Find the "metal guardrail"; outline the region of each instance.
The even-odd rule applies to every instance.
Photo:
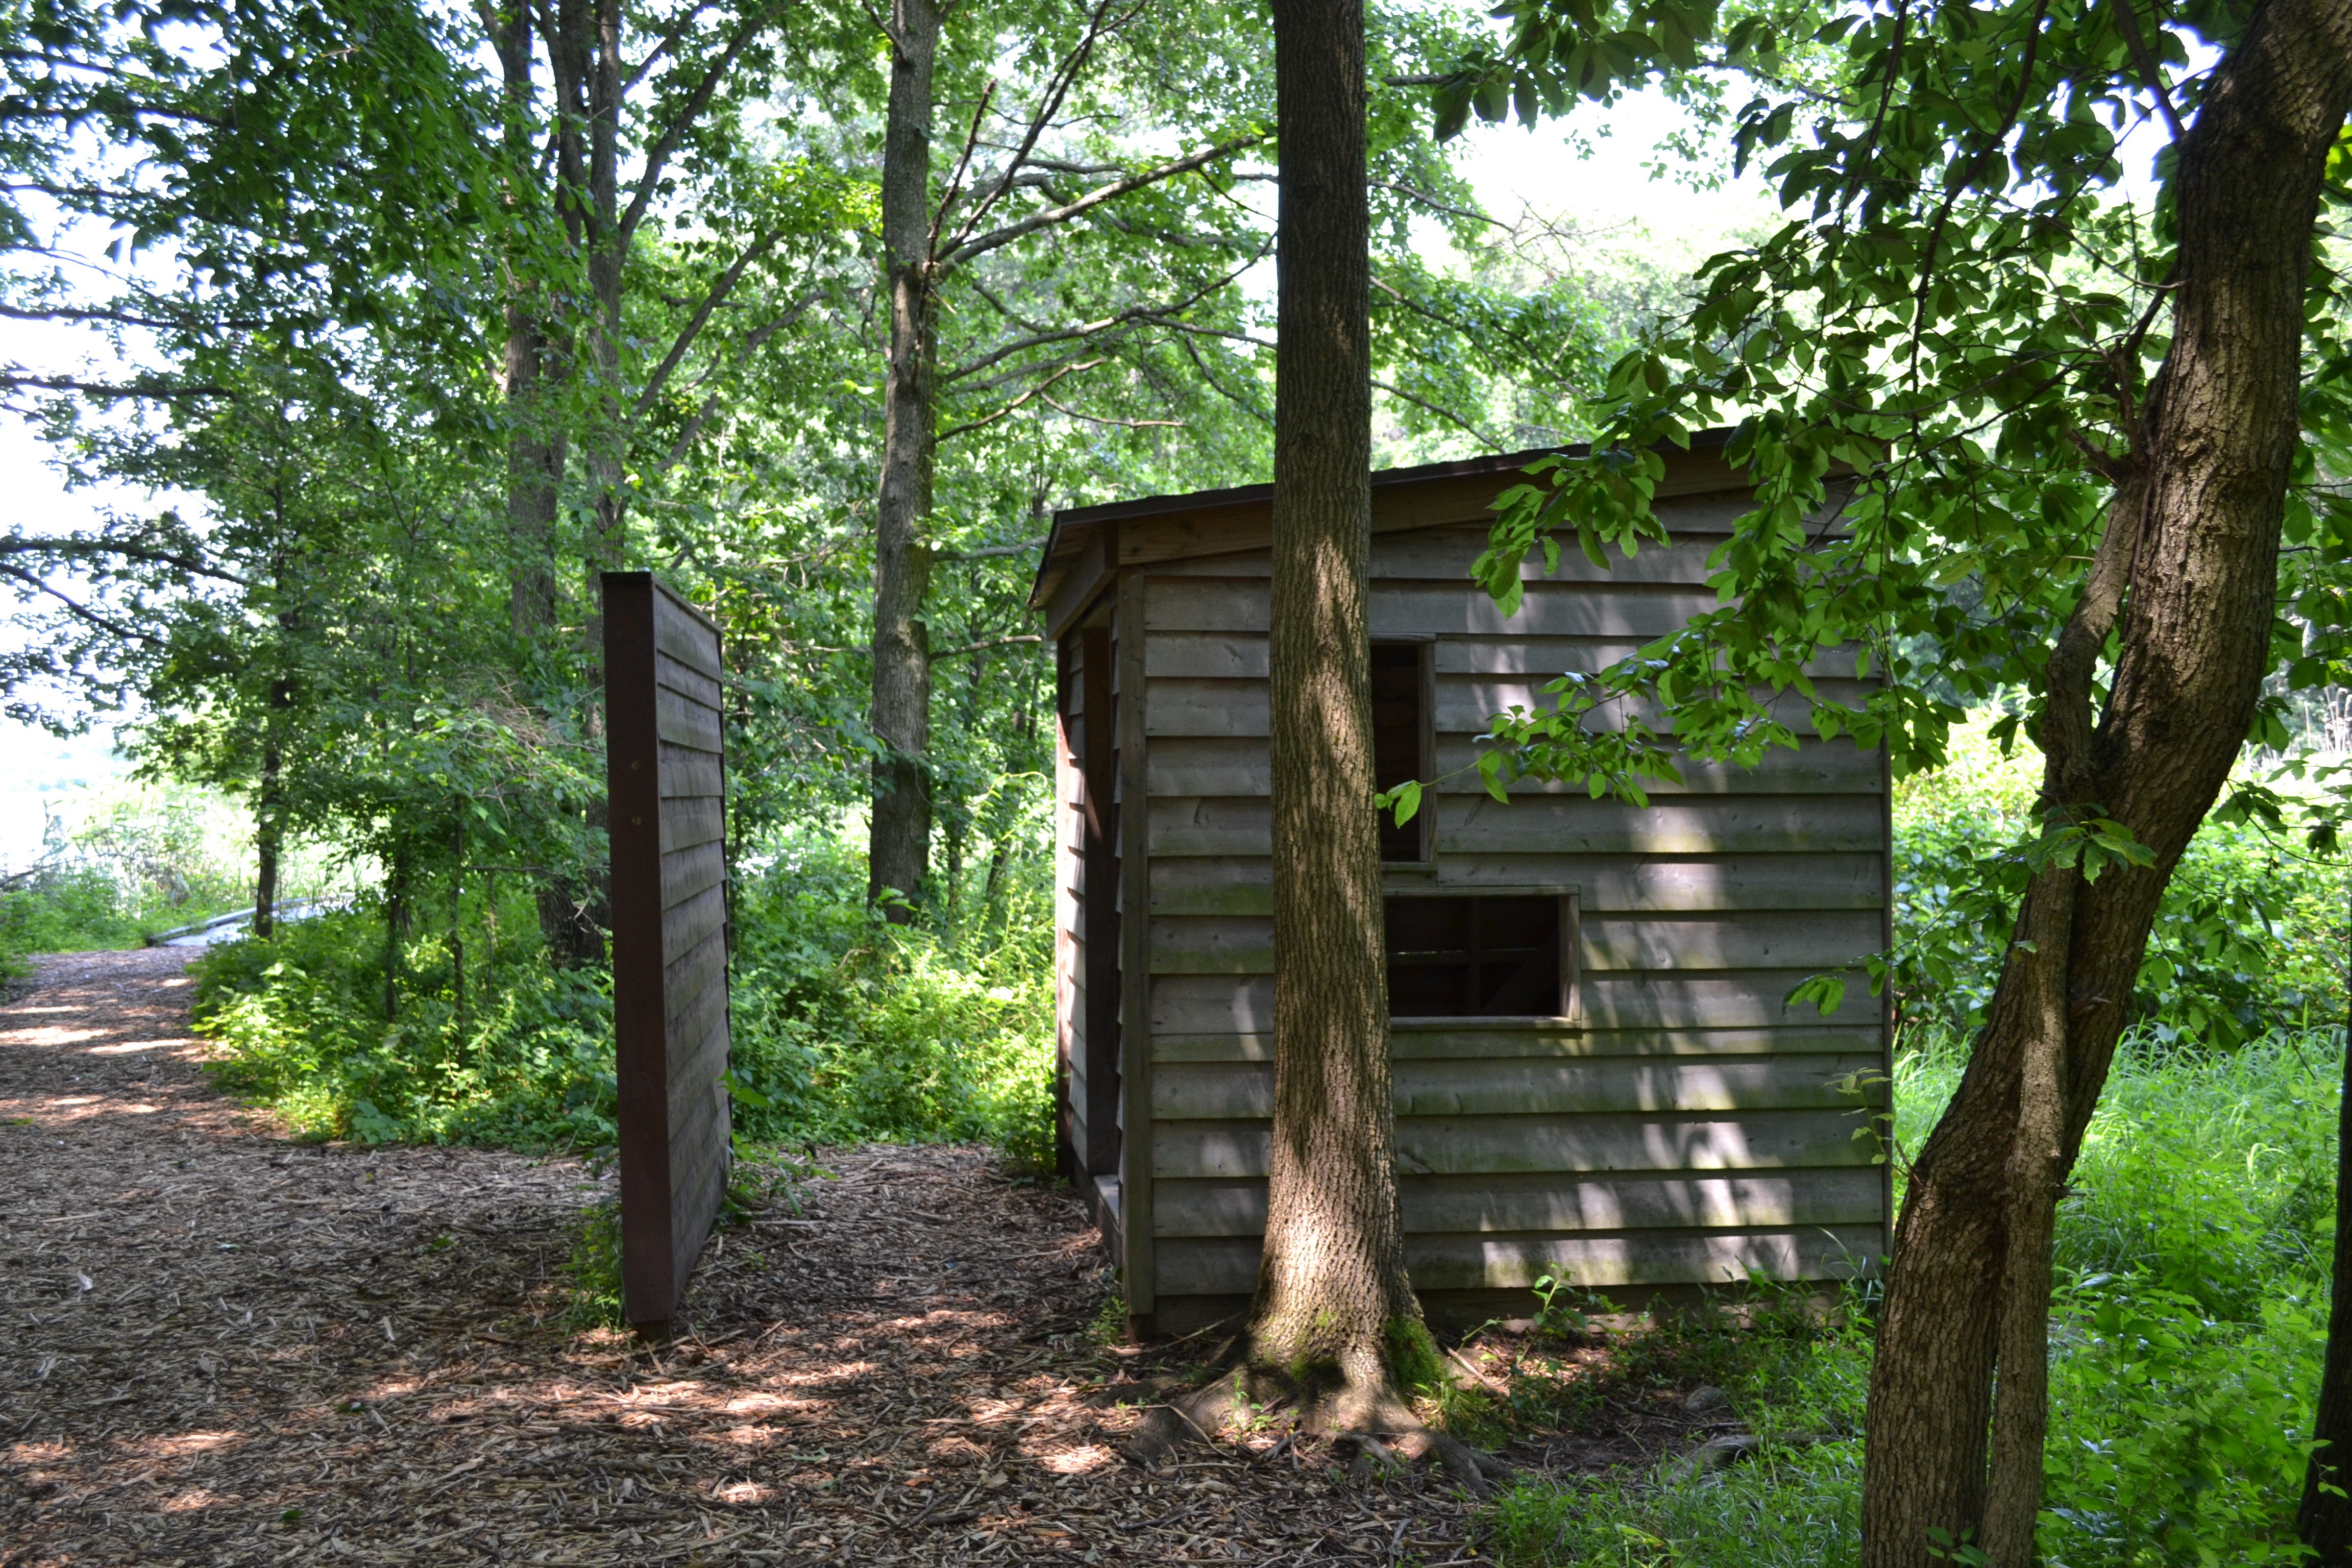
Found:
[[[252,907],[211,917],[207,920],[146,936],[146,946],[202,946],[236,939],[233,931],[249,924],[257,908]],[[326,911],[345,907],[342,900],[312,899],[289,900],[275,907],[274,920],[290,923],[311,918]]]

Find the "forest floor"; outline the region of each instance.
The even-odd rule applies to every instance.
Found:
[[[1004,1177],[983,1149],[887,1146],[821,1152],[817,1173],[705,1252],[675,1341],[656,1348],[577,1321],[571,1261],[585,1209],[612,1193],[582,1162],[485,1151],[305,1144],[213,1090],[187,1023],[186,952],[163,950],[44,958],[36,984],[0,1013],[0,1568],[325,1562],[522,1564],[1341,1563],[1433,1565],[1476,1562],[1475,1510],[1438,1478],[1357,1489],[1323,1459],[1269,1436],[1187,1451],[1150,1473],[1120,1462],[1117,1447],[1137,1413],[1104,1404],[1101,1390],[1151,1369],[1092,1330],[1112,1284],[1098,1237],[1070,1196]],[[1510,1456],[1554,1474],[1643,1459],[1686,1434],[1664,1406],[1609,1436]]]

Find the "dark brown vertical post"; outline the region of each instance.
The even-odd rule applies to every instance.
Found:
[[[720,645],[715,626],[647,573],[607,573],[603,579],[614,982],[624,1306],[630,1322],[648,1331],[668,1324],[723,1198],[731,1144],[725,1073],[730,1054]]]

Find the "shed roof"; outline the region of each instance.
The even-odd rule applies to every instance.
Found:
[[[1061,510],[1055,513],[1028,601],[1032,609],[1047,610],[1055,602],[1075,570],[1089,576],[1110,574],[1122,565],[1261,547],[1269,524],[1273,485],[1261,483]],[[1584,455],[1590,446],[1580,444],[1377,470],[1370,475],[1375,531],[1444,521],[1413,503],[1431,492],[1443,492],[1458,504],[1452,492],[1467,487],[1494,486],[1472,509],[1501,490],[1503,478],[1548,455]],[[1733,432],[1721,426],[1692,434],[1688,455],[1671,449],[1667,491],[1685,492],[1736,485],[1739,480],[1721,465],[1717,455]],[[1115,542],[1123,525],[1139,537],[1123,544]]]

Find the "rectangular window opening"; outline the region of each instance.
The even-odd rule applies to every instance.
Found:
[[[1426,641],[1374,641],[1370,648],[1370,678],[1376,788],[1384,792],[1414,779],[1428,780],[1432,761],[1432,735],[1426,676],[1430,646]],[[1429,824],[1433,802],[1424,800],[1421,813],[1400,827],[1391,808],[1380,813],[1381,858],[1387,863],[1422,862],[1429,858]]]
[[[1465,896],[1394,895],[1384,900],[1391,1016],[1401,1018],[1458,1017],[1570,1017],[1573,1012],[1577,935],[1574,894]]]

